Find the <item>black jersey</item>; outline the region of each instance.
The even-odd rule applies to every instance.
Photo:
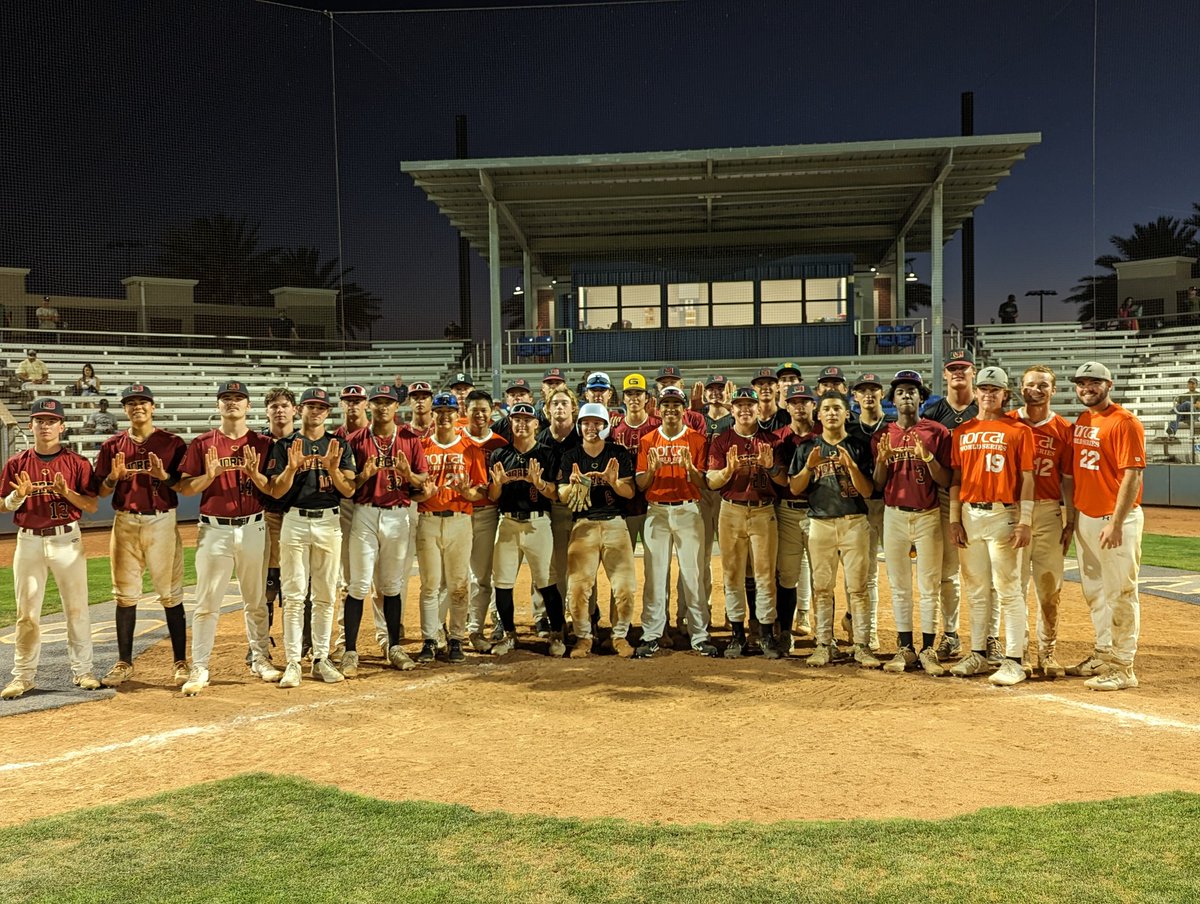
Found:
[[[783,408],[778,408],[771,417],[765,420],[760,418],[758,422],[760,429],[770,432],[775,432],[785,427],[790,427],[792,420],[790,413]]]
[[[886,414],[878,421],[871,425],[867,425],[861,418],[861,413],[860,418],[851,424],[847,423],[846,430],[847,434],[854,436],[862,440],[871,449],[872,438],[875,434],[886,431],[888,425],[897,421],[896,417]],[[870,499],[883,499],[883,492],[881,488],[873,492]],[[871,471],[864,472],[870,478],[873,474],[874,460],[872,455]]]
[[[705,436],[708,443],[711,444],[712,440],[718,435],[734,427],[734,418],[731,412],[718,418],[711,418],[706,411],[703,415],[705,423]]]
[[[289,449],[293,441],[300,439],[306,459],[294,476],[292,487],[282,500],[287,508],[320,509],[338,507],[343,498],[334,485],[321,459],[328,451],[330,443],[336,438],[330,433],[325,433],[317,440],[308,439],[299,430],[290,436],[276,440],[271,449],[270,474],[275,475],[281,473],[287,466]],[[354,460],[348,443],[342,442],[338,469],[355,472]]]
[[[921,416],[938,422],[952,431],[959,426],[978,416],[978,404],[973,399],[963,410],[958,410],[952,407],[947,399],[943,397],[922,409]]]
[[[602,473],[614,457],[618,463],[618,477],[631,478],[634,474],[634,464],[628,450],[617,442],[607,441],[596,457],[588,455],[582,444],[565,452],[560,460],[557,476],[558,483],[562,485],[569,482],[574,465],[578,465],[581,474],[592,479],[590,508],[581,513],[573,513],[573,520],[589,519],[599,519],[612,516],[623,516],[626,511],[626,500],[620,496],[604,481]]]
[[[522,478],[508,481],[502,486],[498,506],[501,513],[550,512],[551,500],[543,495],[527,478],[529,463],[536,460],[542,466],[542,482],[553,482],[555,478],[556,457],[552,450],[540,443],[536,443],[528,452],[520,452],[512,444],[493,449],[488,460],[489,476],[491,480],[491,470],[497,463],[502,465],[510,478]]]
[[[873,468],[873,460],[869,443],[854,435],[848,434],[839,444],[831,444],[819,435],[814,435],[798,445],[789,472],[790,476],[799,473],[805,466],[813,447],[820,448],[823,461],[811,472],[807,491],[810,517],[820,519],[867,513],[866,502],[854,486],[848,471],[837,463],[838,448],[844,448],[860,471],[870,480]]]
[[[555,467],[546,475],[548,479],[553,479],[557,472],[557,462],[569,451],[581,445],[582,439],[576,426],[561,440],[555,437],[551,428],[547,426],[537,433],[536,442],[550,450],[555,456],[554,461]]]

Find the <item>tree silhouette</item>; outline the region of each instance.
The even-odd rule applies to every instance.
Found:
[[[335,308],[335,323],[340,332],[344,321],[348,339],[363,332],[369,332],[373,323],[381,318],[381,299],[348,278],[354,267],[340,269],[336,257],[321,263],[319,250],[305,245],[294,249],[281,249],[276,256],[274,274],[276,286],[330,289],[339,291]]]

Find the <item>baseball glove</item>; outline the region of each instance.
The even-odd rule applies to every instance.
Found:
[[[584,477],[580,482],[572,484],[568,496],[568,500],[567,504],[572,511],[577,513],[585,511],[590,508],[591,500],[590,494],[591,490],[592,482],[590,478]]]

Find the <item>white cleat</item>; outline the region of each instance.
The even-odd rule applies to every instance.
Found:
[[[209,669],[198,666],[193,666],[189,674],[188,680],[183,684],[181,689],[184,696],[195,696],[199,694],[201,690],[209,685]]]
[[[251,672],[261,678],[264,682],[273,683],[280,681],[283,676],[283,672],[277,668],[267,659],[260,658],[255,660],[251,667]]]

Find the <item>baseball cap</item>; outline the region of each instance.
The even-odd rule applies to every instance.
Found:
[[[49,416],[62,420],[66,419],[61,404],[57,399],[46,397],[35,399],[31,406],[31,418],[38,416]]]
[[[472,387],[475,385],[469,375],[464,372],[459,372],[455,374],[453,379],[449,385],[452,389],[454,386],[464,385]]]
[[[662,387],[659,393],[658,398],[659,403],[670,401],[675,401],[686,405],[687,401],[687,397],[679,387],[673,386]]]
[[[603,372],[594,372],[588,378],[586,385],[586,389],[611,389],[612,385],[608,374]]]
[[[432,407],[434,410],[439,409],[446,409],[457,410],[458,406],[457,398],[453,393],[443,392],[434,395],[432,401]]]
[[[532,391],[529,383],[527,379],[520,377],[510,379],[505,391],[512,391],[518,389],[522,389]]]
[[[855,389],[865,385],[875,385],[882,388],[884,384],[877,374],[870,372],[861,374],[850,388]]]
[[[776,371],[776,376],[780,378],[785,374],[791,373],[795,375],[798,380],[803,380],[802,374],[797,364],[791,361],[782,363]]]
[[[330,407],[329,394],[323,389],[315,387],[311,387],[303,391],[299,400],[301,406],[308,402],[315,402]]]
[[[1001,368],[994,366],[989,366],[980,370],[975,379],[975,386],[988,386],[999,387],[1003,389],[1009,389],[1009,379],[1007,373]],[[1105,373],[1108,373],[1107,368],[1103,368]]]
[[[656,377],[656,381],[659,381],[665,378],[683,379],[681,373],[678,367],[671,365],[667,365],[660,368]]]
[[[964,366],[974,366],[974,360],[970,351],[965,349],[954,349],[949,352],[944,367],[948,368]]]
[[[408,395],[410,396],[418,393],[422,393],[432,395],[432,389],[430,383],[426,381],[417,381],[409,385],[408,390]]]
[[[844,372],[839,366],[830,366],[823,369],[819,375],[818,383],[831,382],[846,382],[846,377]]]
[[[806,399],[812,401],[816,400],[815,394],[803,383],[792,384],[789,390],[785,401],[789,402],[793,401]]]
[[[37,353],[36,349],[30,348],[26,350],[27,357],[36,357]]]
[[[1111,382],[1114,380],[1110,369],[1102,363],[1093,361],[1085,363],[1078,368],[1071,380],[1073,382],[1078,382],[1087,379],[1099,379]],[[978,377],[975,384],[979,383]]]
[[[390,384],[379,384],[372,389],[368,396],[364,391],[364,396],[368,397],[371,402],[380,398],[384,398],[398,403],[400,401],[398,392],[396,387]]]
[[[343,387],[340,394],[340,398],[345,400],[352,399],[363,399],[367,398],[367,393],[363,386],[358,384],[350,384]]]
[[[121,396],[121,400],[122,404],[134,398],[144,398],[152,402],[154,401],[154,395],[150,388],[144,384],[138,383],[133,383],[123,389]]]
[[[752,384],[762,380],[768,380],[772,382],[778,382],[778,378],[775,369],[768,366],[764,366],[759,368],[751,380]]]
[[[625,377],[623,383],[623,391],[636,390],[646,391],[647,385],[645,376],[639,373],[632,373]]]
[[[537,415],[533,405],[525,402],[520,402],[515,404],[510,408],[509,413],[510,419],[516,417],[526,417],[536,419]]]
[[[556,381],[565,383],[566,379],[562,369],[558,367],[547,368],[543,376],[543,382],[549,382]]]
[[[598,403],[587,403],[580,407],[577,420],[581,421],[588,417],[601,419],[607,426],[610,422],[610,415],[606,406]]]
[[[223,394],[239,394],[249,399],[249,394],[246,386],[242,381],[231,380],[219,384],[216,395],[218,399]]]
[[[756,402],[760,399],[758,393],[755,389],[748,387],[742,387],[737,390],[733,397],[733,402],[742,401],[751,401]]]
[[[895,389],[900,385],[906,383],[915,385],[918,389],[920,397],[923,401],[929,398],[931,391],[924,382],[920,373],[913,370],[901,370],[896,373],[890,384],[890,388],[887,394],[889,401],[894,398]]]
[[[725,386],[728,382],[727,378],[721,374],[713,374],[708,379],[704,387],[707,388],[713,386]]]

